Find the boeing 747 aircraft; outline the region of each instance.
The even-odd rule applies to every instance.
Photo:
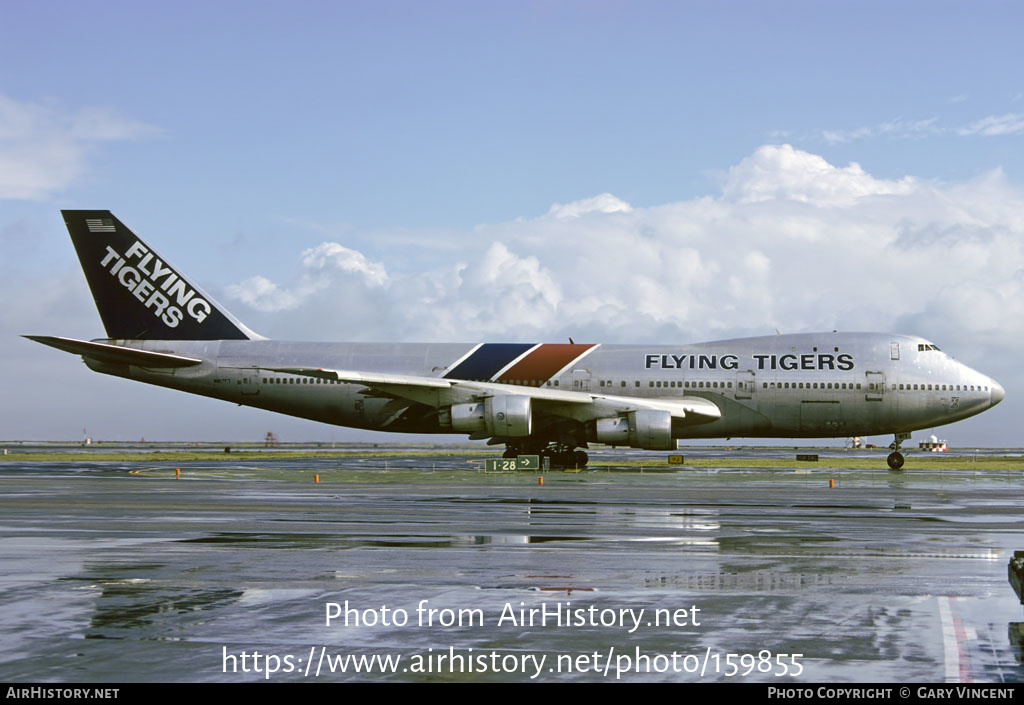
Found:
[[[79,356],[95,371],[336,425],[393,432],[462,434],[506,446],[506,458],[526,452],[550,457],[555,464],[585,466],[589,442],[654,450],[675,450],[678,439],[746,437],[803,438],[896,435],[887,463],[894,471],[905,464],[900,445],[913,431],[958,421],[991,408],[1005,397],[998,382],[954,360],[922,337],[881,333],[829,333],[781,335],[668,346],[634,345],[501,343],[311,343],[268,340],[252,332],[107,211],[63,211],[63,215],[108,336],[90,341],[44,336],[25,337]]]

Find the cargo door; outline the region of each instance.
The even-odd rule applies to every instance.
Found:
[[[867,401],[882,401],[885,393],[886,381],[885,373],[880,371],[867,371],[865,380],[866,390],[865,397]]]
[[[572,387],[573,391],[588,392],[590,391],[591,378],[591,373],[586,369],[574,369],[572,372]]]
[[[753,370],[746,370],[737,372],[735,383],[736,384],[734,397],[737,399],[753,399],[756,389],[756,385],[755,374]]]

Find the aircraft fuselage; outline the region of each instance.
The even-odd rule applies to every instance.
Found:
[[[506,361],[486,360],[463,371],[490,375],[469,380],[496,382],[511,387],[540,387],[585,393],[597,399],[609,397],[643,400],[706,399],[721,408],[721,419],[681,428],[677,438],[760,437],[843,437],[907,432],[953,422],[984,411],[1002,399],[1004,392],[994,380],[954,360],[920,337],[869,333],[826,333],[771,336],[674,346],[638,345],[575,346],[585,352],[545,379],[515,374],[515,358],[501,369],[487,368]],[[310,343],[261,340],[159,341],[115,341],[126,347],[202,358],[202,365],[160,370],[85,360],[97,371],[335,425],[400,432],[427,433],[454,432],[439,423],[437,413],[408,404],[401,410],[392,399],[367,393],[367,386],[272,370],[283,368],[328,368],[442,378],[487,347],[469,344],[364,343]],[[523,343],[524,356],[535,354],[539,348]]]

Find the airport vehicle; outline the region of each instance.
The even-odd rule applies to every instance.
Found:
[[[912,431],[958,421],[987,410],[1005,398],[999,383],[955,360],[921,337],[880,333],[826,333],[781,335],[668,346],[634,345],[499,343],[312,343],[269,340],[254,333],[186,278],[109,212],[70,210],[62,212],[108,336],[90,341],[33,334],[30,339],[80,356],[95,371],[336,425],[395,432],[464,434],[506,446],[506,457],[529,453],[550,457],[555,464],[585,466],[589,442],[656,450],[675,450],[678,439],[749,437],[814,438],[895,434],[887,464],[897,470],[905,464],[900,445]]]

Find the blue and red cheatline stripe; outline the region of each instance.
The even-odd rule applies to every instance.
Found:
[[[446,378],[469,380],[489,380],[501,370],[517,358],[535,346],[535,344],[524,343],[489,343],[482,345],[474,352],[446,374]]]
[[[481,345],[446,374],[445,378],[469,380],[492,380],[500,382],[534,386],[539,386],[588,352],[596,346],[592,344],[542,344],[491,343]]]

